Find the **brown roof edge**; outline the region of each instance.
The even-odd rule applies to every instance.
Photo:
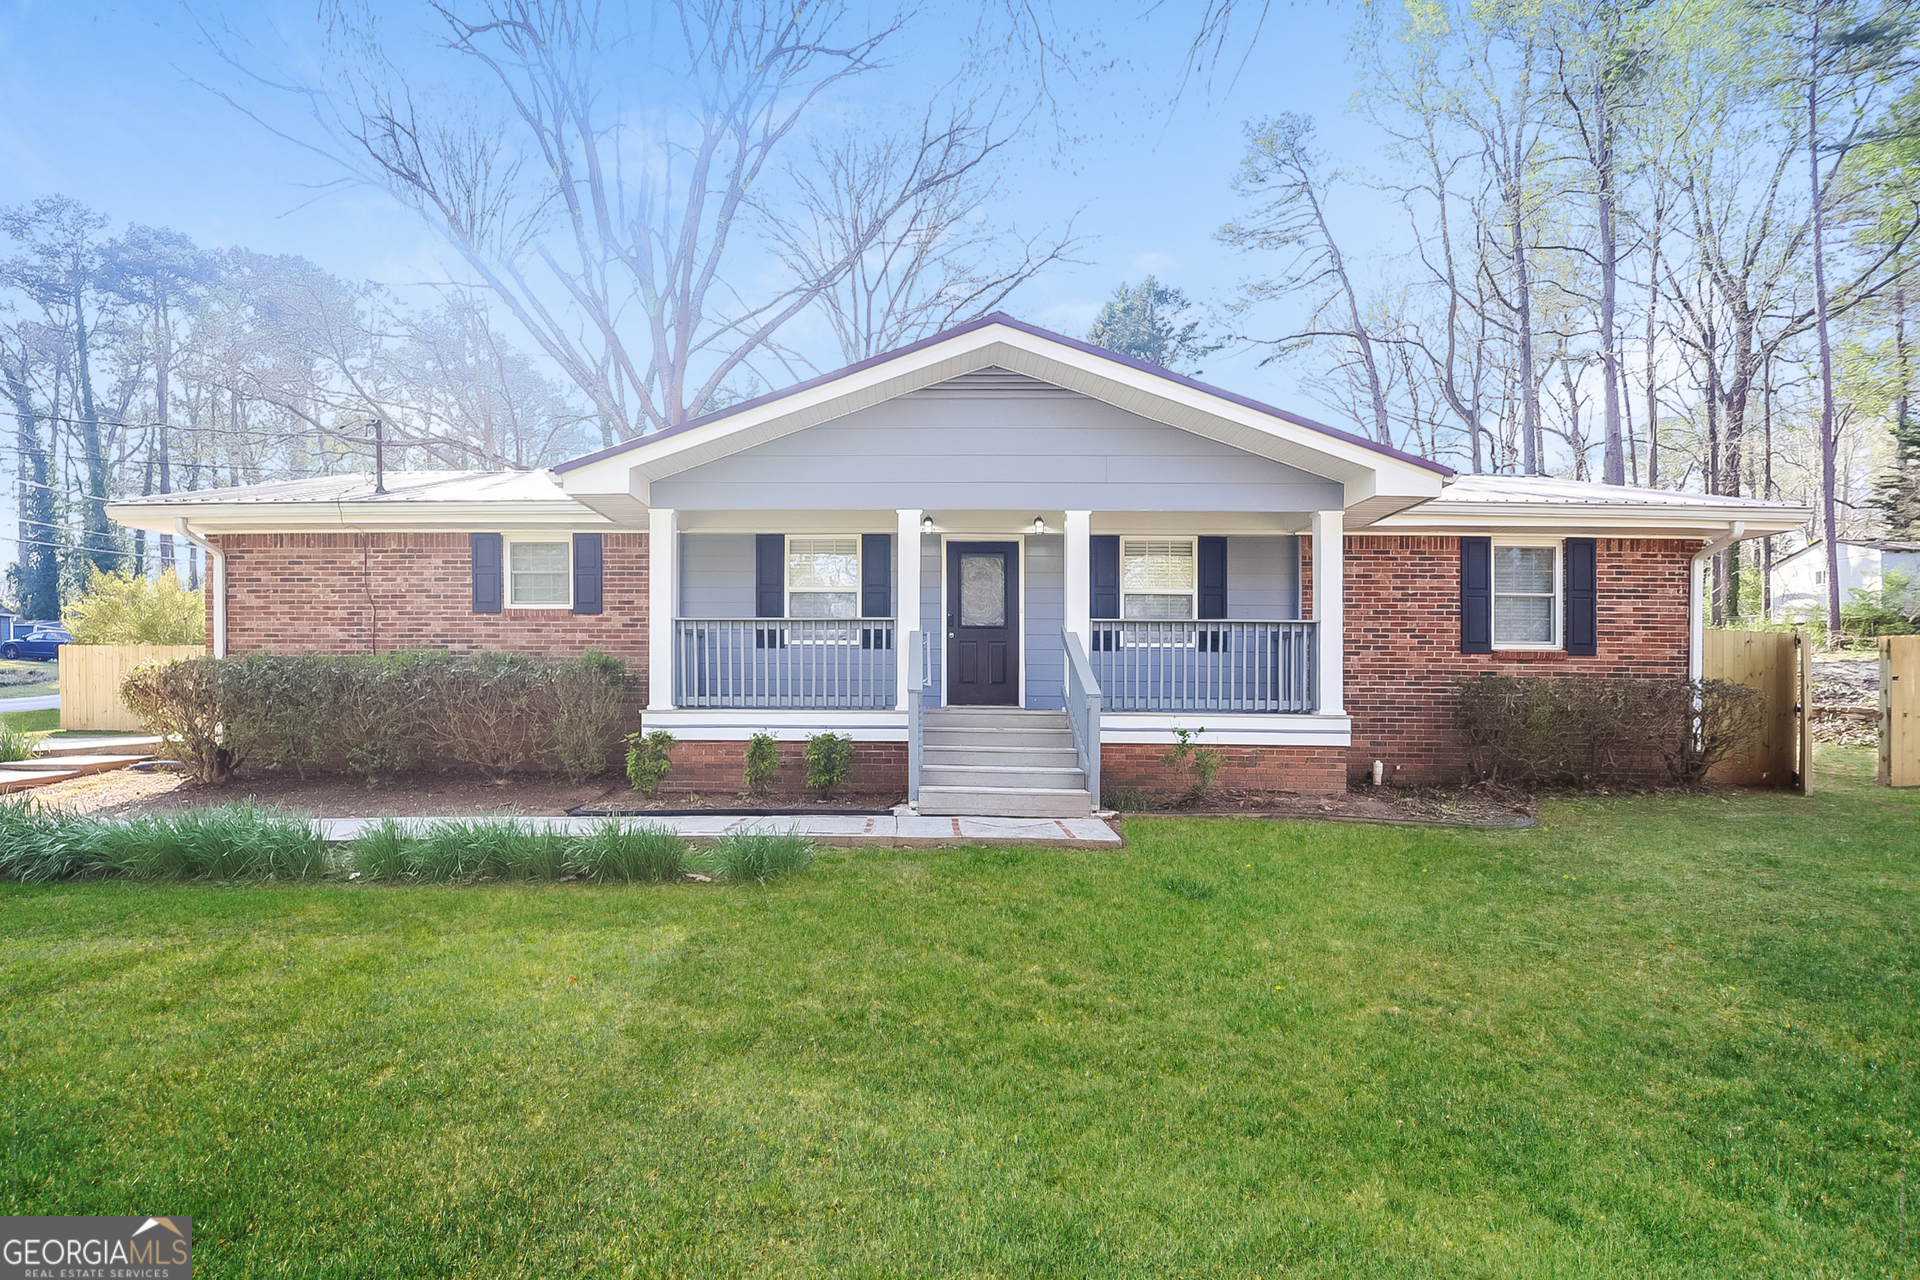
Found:
[[[657,440],[685,432],[801,393],[995,323],[1120,364],[1366,449],[1450,478],[1457,472],[1451,467],[1374,442],[1368,439],[1167,370],[1159,366],[1014,319],[1004,313],[994,312],[821,376],[728,407],[553,466],[555,473],[564,473],[628,452]]]

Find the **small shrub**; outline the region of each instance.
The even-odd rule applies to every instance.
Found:
[[[831,796],[835,790],[850,779],[853,767],[854,745],[851,735],[839,735],[828,732],[808,736],[805,757],[807,769],[806,786],[820,791],[823,796]]]
[[[764,792],[777,774],[779,759],[777,742],[773,735],[763,732],[752,735],[746,751],[743,780],[745,791],[756,794]]]
[[[1177,742],[1162,758],[1162,763],[1172,767],[1190,761],[1196,782],[1191,793],[1196,797],[1205,795],[1210,789],[1221,765],[1220,753],[1210,748],[1198,746],[1193,739],[1205,732],[1204,726],[1191,729],[1173,729]]]
[[[569,870],[594,882],[654,883],[678,880],[685,870],[686,844],[674,830],[650,824],[624,828],[618,819],[609,819],[585,836],[573,839],[568,856]]]
[[[611,745],[615,744],[628,681],[625,662],[590,648],[577,657],[557,665],[546,688],[545,718],[558,764],[570,782],[578,783],[607,772]]]
[[[32,738],[26,731],[0,722],[0,763],[22,761],[32,758],[34,751],[34,743]]]
[[[147,816],[122,823],[100,823],[86,841],[102,868],[136,879],[206,879],[224,881],[256,878],[311,879],[324,875],[330,866],[326,847],[308,818],[244,803]]]
[[[205,642],[205,608],[201,593],[184,588],[174,570],[167,570],[152,579],[130,573],[105,573],[90,567],[85,595],[67,605],[63,612],[76,643],[84,645],[197,645]]]
[[[1104,792],[1101,800],[1103,807],[1119,812],[1138,812],[1152,810],[1158,806],[1158,799],[1148,792],[1129,788],[1120,788]]]
[[[123,701],[143,721],[149,732],[178,740],[180,757],[203,783],[221,783],[231,777],[270,730],[270,718],[261,706],[262,676],[268,674],[271,662],[252,655],[241,659],[193,658],[137,669],[122,684]]]
[[[815,850],[811,842],[796,832],[745,830],[726,834],[716,840],[705,861],[724,879],[730,882],[756,881],[762,883],[802,870],[813,861]]]
[[[650,795],[661,780],[672,770],[671,749],[677,745],[677,739],[667,730],[656,730],[647,734],[635,733],[626,736],[626,774],[633,788]]]
[[[93,836],[99,824],[94,820],[44,809],[30,797],[0,800],[0,879],[30,884],[55,882],[98,873],[103,869],[92,849]]]

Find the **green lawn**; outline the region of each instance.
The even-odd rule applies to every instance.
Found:
[[[857,1276],[1910,1276],[1920,1273],[1914,1094],[1920,1056],[1920,795],[1872,789],[1861,752],[1828,754],[1822,794],[1553,803],[1540,829],[1516,832],[1136,819],[1124,853],[828,851],[811,873],[770,887],[202,887],[108,883],[0,890],[6,1213],[192,1213],[201,1242],[196,1274],[378,1276],[835,1274]]]
[[[58,730],[60,711],[56,708],[29,711],[11,712],[0,712],[0,725],[5,725],[19,731],[32,732]]]

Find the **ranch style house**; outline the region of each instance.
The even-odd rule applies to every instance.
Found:
[[[208,552],[209,645],[216,656],[261,651],[511,650],[555,656],[595,647],[628,660],[642,692],[644,725],[679,739],[668,787],[709,791],[737,788],[748,738],[769,731],[794,758],[808,735],[828,730],[854,739],[856,780],[873,790],[897,785],[924,814],[1085,815],[1106,788],[1164,789],[1178,782],[1162,759],[1182,728],[1222,755],[1220,785],[1333,795],[1381,761],[1389,781],[1443,781],[1460,770],[1450,699],[1456,681],[1482,673],[1698,678],[1705,559],[1734,541],[1794,530],[1811,512],[1779,503],[1529,477],[1475,476],[995,313],[841,370],[543,470],[339,476],[120,500],[107,509],[123,525],[190,538]]]

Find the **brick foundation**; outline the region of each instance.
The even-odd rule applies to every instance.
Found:
[[[1354,726],[1348,767],[1355,778],[1369,773],[1374,759],[1384,761],[1389,782],[1454,782],[1465,766],[1453,739],[1451,694],[1456,681],[1486,673],[1532,677],[1570,674],[1683,680],[1688,672],[1688,613],[1690,559],[1700,546],[1696,541],[1598,539],[1598,653],[1580,658],[1561,651],[1514,651],[1474,655],[1459,653],[1459,541],[1457,537],[1353,536],[1346,538],[1344,558],[1346,591],[1345,702]]]
[[[1291,746],[1274,747],[1226,744],[1210,746],[1221,758],[1221,766],[1213,785],[1228,789],[1282,791],[1310,795],[1344,794],[1347,788],[1347,753],[1343,748]],[[1182,794],[1195,784],[1190,763],[1163,764],[1168,746],[1133,743],[1106,743],[1101,748],[1101,780],[1103,792],[1130,789],[1161,795]]]
[[[674,769],[657,785],[661,793],[733,793],[742,791],[747,742],[734,740],[681,741],[670,753]],[[904,801],[907,787],[907,745],[903,742],[857,742],[854,747],[852,778],[841,790],[853,794],[891,794]],[[794,797],[805,793],[805,742],[779,742],[780,767],[768,791]]]

